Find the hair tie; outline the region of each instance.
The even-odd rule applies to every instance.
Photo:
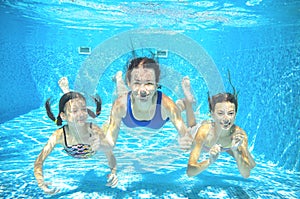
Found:
[[[57,119],[56,118],[54,122],[55,122],[56,125],[57,123]]]

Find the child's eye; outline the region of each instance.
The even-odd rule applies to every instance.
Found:
[[[153,86],[155,84],[151,83],[146,83],[146,86]]]

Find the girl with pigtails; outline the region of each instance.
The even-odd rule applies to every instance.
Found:
[[[95,124],[87,122],[88,116],[95,118],[101,113],[101,101],[100,97],[95,97],[94,100],[96,104],[96,114],[86,107],[86,100],[83,95],[78,92],[69,91],[68,82],[66,78],[62,78],[59,82],[59,84],[64,93],[59,102],[59,113],[57,117],[55,117],[51,110],[50,99],[46,101],[45,105],[49,118],[55,122],[59,126],[63,126],[58,129],[53,133],[35,161],[34,166],[34,174],[40,188],[47,194],[55,194],[60,190],[56,188],[50,188],[51,183],[44,182],[43,169],[43,163],[56,145],[61,145],[66,153],[71,156],[78,159],[86,159],[91,157],[99,150],[104,151],[105,155],[106,155],[111,172],[108,176],[107,183],[106,185],[113,188],[117,186],[118,180],[116,173],[116,160],[111,148],[107,147],[108,145],[105,139],[105,134],[103,130]],[[67,124],[62,125],[64,120]]]

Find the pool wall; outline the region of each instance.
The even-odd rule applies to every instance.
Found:
[[[215,62],[223,78],[227,90],[232,91],[227,81],[227,69],[231,71],[233,83],[239,91],[239,111],[237,117],[237,123],[248,132],[250,147],[256,157],[260,157],[273,162],[278,165],[290,170],[300,171],[299,157],[300,143],[299,89],[300,65],[299,61],[300,53],[299,49],[300,43],[299,25],[292,25],[286,24],[255,28],[232,29],[228,28],[223,30],[206,32],[202,30],[186,33],[205,48]],[[93,49],[102,42],[115,34],[121,33],[127,29],[118,29],[114,32],[106,33],[108,31],[71,29],[24,19],[20,22],[20,15],[0,12],[1,24],[5,24],[9,28],[1,30],[0,37],[2,45],[1,54],[1,71],[0,75],[1,87],[0,110],[1,114],[0,121],[2,123],[42,106],[45,100],[49,97],[57,101],[57,93],[60,93],[57,83],[60,77],[67,76],[72,87],[79,69],[88,55],[79,55],[76,49],[80,46],[89,46]],[[111,102],[111,98],[103,100],[107,103]],[[197,83],[193,82],[195,88]]]

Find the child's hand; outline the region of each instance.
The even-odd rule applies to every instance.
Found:
[[[90,139],[91,146],[94,151],[98,150],[101,151],[109,151],[113,149],[113,148],[108,141],[103,135],[99,134],[94,134]]]
[[[209,152],[210,156],[210,164],[214,163],[217,159],[219,155],[219,154],[221,151],[221,145],[217,144],[216,144],[212,147],[211,148]]]
[[[107,182],[106,186],[108,186],[112,188],[115,188],[116,187],[118,183],[118,179],[116,174],[112,173],[110,173],[107,177]]]
[[[237,151],[239,146],[241,146],[243,142],[244,138],[244,137],[243,133],[239,132],[238,132],[232,136],[231,150],[233,151]]]
[[[178,141],[181,149],[184,150],[190,150],[192,145],[193,140],[191,135],[188,133],[187,133],[183,136],[179,136],[179,137]]]
[[[39,185],[42,190],[47,194],[55,194],[59,192],[61,190],[56,188],[55,187],[53,188],[50,188],[48,187],[52,185],[53,184],[49,182],[45,182],[43,183],[41,184],[43,185]]]

